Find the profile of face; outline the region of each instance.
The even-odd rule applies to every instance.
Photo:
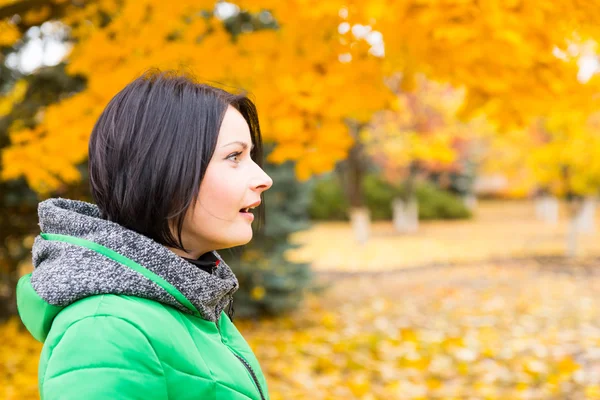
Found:
[[[223,249],[246,244],[252,239],[252,223],[254,216],[248,208],[257,207],[260,203],[260,194],[272,186],[272,180],[254,161],[250,155],[252,145],[249,127],[243,116],[234,108],[229,105],[220,128],[214,153],[208,165],[201,183],[197,203],[189,208],[183,224],[182,237],[184,246],[189,252],[171,250],[186,257],[195,258],[209,251]]]

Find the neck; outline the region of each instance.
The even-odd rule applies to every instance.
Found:
[[[189,252],[186,252],[180,249],[173,248],[169,247],[166,247],[174,253],[181,257],[189,258],[192,259],[196,259],[207,252],[208,251],[199,251],[193,250]]]

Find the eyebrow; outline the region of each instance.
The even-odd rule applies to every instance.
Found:
[[[232,142],[222,146],[220,147],[226,147],[234,144],[238,144],[242,146],[245,151],[248,147],[248,145],[246,142],[240,141],[235,141],[233,142]],[[254,148],[254,144],[252,144],[250,148],[252,149]]]

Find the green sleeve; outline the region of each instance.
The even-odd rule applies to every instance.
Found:
[[[42,400],[101,399],[158,399],[168,399],[167,388],[162,366],[149,340],[140,329],[126,320],[111,316],[91,316],[78,321],[69,326],[60,340],[49,352],[44,375],[40,377],[40,393]]]

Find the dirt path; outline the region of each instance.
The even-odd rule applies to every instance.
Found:
[[[363,246],[355,243],[349,223],[316,223],[311,230],[297,233],[292,240],[302,246],[288,254],[291,259],[311,261],[316,271],[373,271],[392,270],[440,264],[462,264],[492,260],[503,260],[517,258],[561,255],[565,253],[567,222],[563,216],[557,226],[548,226],[535,219],[532,202],[491,202],[480,204],[474,219],[466,221],[441,221],[423,223],[418,234],[404,235],[395,233],[391,222],[379,222],[372,224],[372,239]],[[600,255],[600,233],[580,235],[580,255],[586,257]],[[598,222],[600,227],[600,212]]]

